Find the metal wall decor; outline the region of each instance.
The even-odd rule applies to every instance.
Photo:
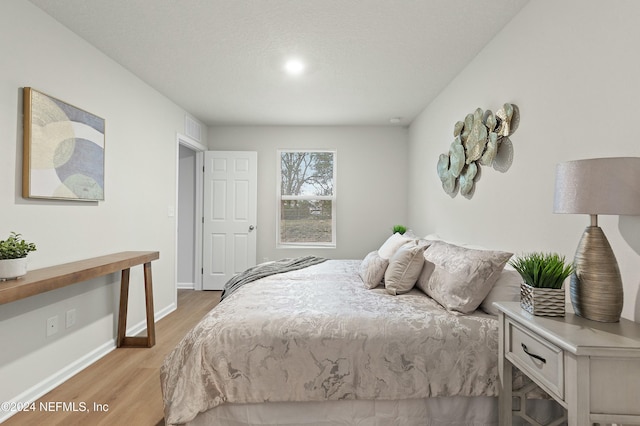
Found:
[[[480,178],[481,166],[491,166],[496,170],[504,173],[510,168],[513,158],[513,145],[508,137],[514,133],[518,126],[520,116],[518,107],[513,104],[506,103],[495,114],[490,110],[483,111],[480,107],[465,117],[464,121],[458,121],[454,126],[454,140],[450,146],[449,153],[441,154],[438,160],[437,169],[444,191],[453,198],[459,193],[466,198],[471,199],[475,190],[475,184]]]

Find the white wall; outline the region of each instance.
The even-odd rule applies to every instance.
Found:
[[[163,315],[175,307],[175,218],[168,215],[168,208],[176,203],[176,133],[184,131],[184,111],[25,0],[0,1],[0,55],[2,62],[0,73],[0,237],[4,239],[11,231],[17,231],[37,244],[39,250],[29,256],[30,270],[115,252],[131,250],[159,250],[161,259],[152,263],[156,315]],[[19,395],[22,401],[55,384],[71,371],[114,347],[118,307],[119,275],[112,275],[0,306],[0,401],[9,401]],[[22,124],[22,90],[23,86],[30,86],[106,119],[105,180],[105,201],[89,203],[22,199],[21,194]],[[129,323],[130,328],[144,321],[144,300],[142,286],[142,267],[132,269]],[[45,319],[55,315],[60,317],[59,334],[45,338]],[[77,324],[65,330],[64,315],[67,309],[77,309]]]
[[[363,258],[367,252],[378,248],[390,234],[393,224],[406,223],[407,181],[407,129],[398,127],[229,127],[209,127],[209,150],[245,150],[258,152],[258,190],[257,261],[262,262],[266,258],[272,260],[306,254],[312,254],[332,258]],[[277,168],[277,149],[337,149],[337,247],[333,249],[276,249],[276,180],[279,175]]]
[[[640,145],[634,129],[640,115],[640,55],[638,51],[640,2],[620,0],[605,3],[595,0],[531,1],[418,117],[410,127],[409,158],[409,225],[422,234],[436,232],[447,238],[516,252],[539,250],[560,252],[571,259],[585,226],[590,223],[587,215],[554,215],[552,211],[555,167],[557,162],[593,157],[640,156]],[[454,123],[476,108],[497,110],[504,102],[517,103],[521,112],[520,127],[512,137],[515,153],[512,168],[504,174],[485,167],[472,200],[459,196],[452,200],[442,189],[436,171],[438,155],[447,151],[452,139]],[[623,278],[625,293],[623,316],[640,321],[640,217],[601,216],[600,223],[616,254]]]

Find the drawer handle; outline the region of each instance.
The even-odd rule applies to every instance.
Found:
[[[525,353],[531,357],[536,359],[542,362],[542,363],[546,363],[546,359],[536,354],[529,352],[528,348],[527,347],[524,343],[521,343],[522,348]]]

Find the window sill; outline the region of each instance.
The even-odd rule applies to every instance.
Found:
[[[337,248],[336,244],[315,244],[312,243],[308,244],[277,244],[276,247],[278,249],[333,249]]]

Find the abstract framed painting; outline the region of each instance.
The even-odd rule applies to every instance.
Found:
[[[24,198],[33,198],[88,201],[104,201],[105,120],[97,116],[26,86],[24,91],[23,194]]]

